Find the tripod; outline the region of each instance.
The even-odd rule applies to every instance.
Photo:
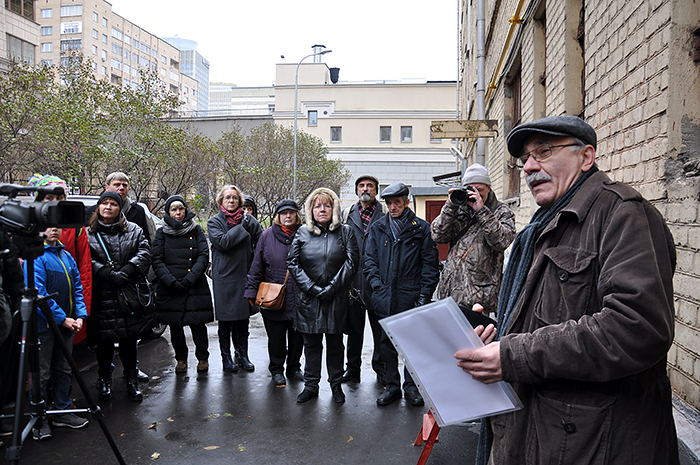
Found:
[[[34,428],[41,428],[48,414],[81,413],[90,413],[91,417],[98,422],[116,458],[121,465],[125,463],[105,423],[101,409],[95,403],[82,377],[67,345],[53,317],[48,301],[57,294],[39,297],[34,278],[34,260],[43,253],[44,235],[28,236],[14,236],[15,245],[19,248],[21,256],[26,259],[27,273],[27,286],[24,291],[20,306],[21,326],[21,335],[19,343],[13,343],[10,360],[14,360],[19,349],[19,364],[14,415],[6,416],[0,414],[0,418],[14,418],[12,445],[7,448],[6,457],[12,464],[18,464],[23,442]],[[48,323],[56,342],[66,359],[89,407],[85,409],[55,410],[46,410],[46,405],[41,394],[39,364],[39,344],[37,326],[37,309],[41,310]],[[25,395],[24,388],[27,372],[31,378],[31,396],[29,420],[24,429],[20,430]],[[4,399],[8,389],[3,386],[0,393]],[[29,363],[29,371],[27,367],[27,359]]]

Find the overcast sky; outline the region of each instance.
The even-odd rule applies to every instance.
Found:
[[[329,0],[108,0],[114,12],[160,38],[176,36],[198,42],[197,51],[210,61],[210,81],[235,83],[240,86],[266,86],[274,84],[276,63],[295,63],[312,52],[311,45],[323,44],[334,52],[323,56],[328,66],[340,68],[340,81],[420,79],[453,81],[457,79],[458,38],[458,0],[356,0],[349,2]]]

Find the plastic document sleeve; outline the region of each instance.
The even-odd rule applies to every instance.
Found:
[[[454,355],[458,350],[479,348],[485,346],[453,299],[449,298],[382,319],[380,323],[397,350],[405,360],[406,366],[440,427],[522,409],[522,404],[510,385],[504,381],[487,385],[475,380],[458,366]]]

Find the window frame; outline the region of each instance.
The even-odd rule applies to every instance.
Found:
[[[310,127],[317,127],[318,125],[318,110],[308,110],[307,115],[307,125]]]
[[[330,142],[333,143],[342,143],[342,126],[331,126],[330,129]],[[334,134],[335,132],[335,135],[339,135],[339,137],[334,138]]]
[[[391,143],[392,135],[392,127],[390,126],[380,126],[379,129],[379,142],[382,143]],[[383,138],[384,134],[382,133],[386,131],[388,131],[388,138]]]
[[[413,142],[412,138],[413,134],[413,126],[401,126],[400,129],[400,142],[403,143],[411,143]],[[404,137],[404,132],[406,129],[409,132],[408,137]]]

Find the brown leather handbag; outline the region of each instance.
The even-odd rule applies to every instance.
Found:
[[[287,270],[284,283],[282,284],[266,282],[261,282],[258,289],[255,301],[255,304],[265,309],[272,310],[280,310],[283,306],[286,294],[287,281],[289,274],[289,270]]]

